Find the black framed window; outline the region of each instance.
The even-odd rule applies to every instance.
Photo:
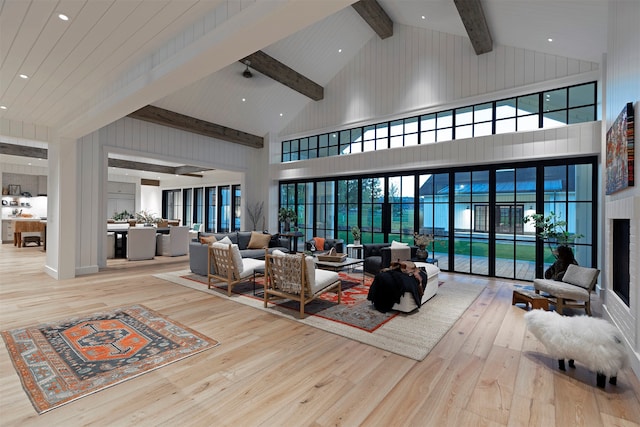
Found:
[[[217,231],[218,218],[217,203],[218,205],[217,192],[217,187],[205,187],[206,222],[205,220],[205,231],[209,232],[213,232]]]
[[[529,131],[597,120],[597,88],[596,81],[582,84],[529,94],[415,116],[318,135],[283,141],[281,161],[285,162],[403,147],[466,138],[472,138],[495,134]]]
[[[202,224],[204,216],[204,189],[201,187],[197,188],[194,188],[194,197],[193,222],[195,223]]]
[[[182,215],[182,206],[181,189],[173,189],[171,190],[163,190],[162,195],[162,218],[169,219],[180,219]]]
[[[232,229],[234,231],[241,231],[241,216],[242,212],[241,205],[241,189],[240,185],[233,185],[232,188],[233,195],[231,211],[233,213],[232,224],[233,224]]]
[[[189,188],[187,189],[183,189],[182,193],[183,199],[182,225],[191,226],[192,222],[193,212],[193,189]]]

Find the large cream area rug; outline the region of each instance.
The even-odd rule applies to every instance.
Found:
[[[192,273],[186,270],[176,272],[157,274],[153,276],[183,286],[253,307],[280,316],[373,346],[394,353],[417,360],[423,360],[484,289],[483,285],[460,282],[445,283],[440,286],[436,295],[427,302],[418,310],[408,314],[400,313],[374,331],[369,332],[344,324],[308,314],[303,320],[297,317],[297,310],[284,309],[275,305],[264,308],[263,300],[253,297],[235,294],[229,297],[219,289],[209,289],[201,283],[183,277]]]

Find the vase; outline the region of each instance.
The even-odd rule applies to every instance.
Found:
[[[416,258],[423,261],[428,257],[428,253],[426,250],[426,246],[422,245],[420,245],[416,251]]]
[[[358,246],[359,244],[360,246],[361,242],[358,238],[358,240],[354,240],[354,245]]]

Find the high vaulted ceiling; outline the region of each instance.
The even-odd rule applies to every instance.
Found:
[[[351,0],[153,0],[0,0],[0,107],[0,118],[47,126],[68,136],[77,138],[144,107],[150,105],[259,137],[279,131],[309,102],[318,102],[254,70],[252,78],[243,78],[243,58],[261,51],[320,86],[325,86],[358,52],[371,39],[378,36],[353,7]],[[607,0],[480,0],[494,45],[512,46],[599,63],[606,48]],[[467,32],[453,0],[377,0],[395,25],[421,27],[466,37]],[[59,20],[58,13],[69,15],[69,21]]]

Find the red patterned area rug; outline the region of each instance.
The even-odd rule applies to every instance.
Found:
[[[142,305],[136,305],[57,322],[6,331],[2,331],[2,336],[20,379],[36,410],[40,414],[85,396],[216,346],[219,342],[205,336]]]
[[[367,297],[373,278],[368,276],[363,277],[362,273],[349,274],[344,272],[339,273],[342,283],[342,293],[341,304],[338,304],[337,293],[328,292],[304,306],[306,315],[319,317],[343,324],[369,332],[373,332],[398,314],[397,312],[382,313],[374,309]],[[262,277],[257,277],[255,287],[252,280],[238,284],[232,290],[233,294],[241,295],[263,301],[262,287],[264,282]],[[181,278],[193,281],[202,285],[206,288],[208,278],[192,273],[181,275]],[[274,305],[291,310],[296,316],[299,311],[299,302],[287,300]],[[222,292],[227,293],[226,283],[213,282],[213,287]]]

